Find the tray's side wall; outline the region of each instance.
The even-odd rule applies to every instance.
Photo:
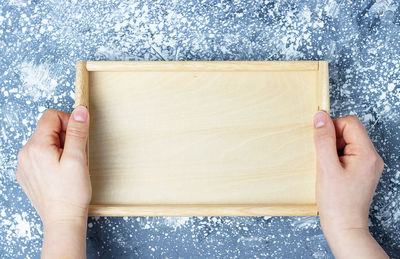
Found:
[[[85,106],[88,110],[89,108],[89,73],[86,67],[87,62],[83,61],[78,61],[76,65],[76,73],[75,94],[75,101],[74,108],[78,107],[79,106]],[[89,139],[88,137],[86,147],[86,152],[87,164],[89,167]]]
[[[318,110],[322,110],[326,111],[329,115],[330,110],[329,89],[329,77],[328,62],[326,61],[319,61],[318,76],[317,95],[317,99],[319,103],[318,106]]]
[[[307,204],[301,205],[297,204],[277,205],[262,204],[224,205],[177,205],[172,204],[168,205],[98,205],[90,205],[89,210],[89,216],[314,216],[318,215],[316,204]]]
[[[80,106],[84,106],[88,108],[89,108],[89,74],[87,69],[86,68],[86,62],[84,61],[78,61],[76,65],[76,76],[75,97],[75,102],[74,107]]]

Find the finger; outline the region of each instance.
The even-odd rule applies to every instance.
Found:
[[[346,144],[343,138],[344,137],[337,137],[336,140],[336,144],[337,150],[341,150],[344,149],[344,148]]]
[[[65,130],[61,132],[60,135],[60,148],[64,148],[65,143],[66,131],[67,130]]]
[[[70,115],[64,112],[52,109],[50,109],[45,111],[45,112],[40,119],[38,123],[35,131],[31,138],[34,143],[41,145],[53,145],[59,148],[61,143],[60,140],[60,133],[66,129],[68,122],[69,116]]]
[[[69,120],[67,127],[63,155],[67,155],[78,156],[83,158],[86,157],[86,143],[88,135],[89,127],[89,114],[87,108],[82,106],[78,106],[72,113]]]
[[[326,168],[326,169],[334,167],[340,166],[340,163],[337,152],[335,128],[331,118],[326,112],[322,111],[318,111],[314,117],[314,141],[316,150],[317,160],[318,166],[323,169]]]
[[[365,152],[375,151],[374,147],[363,125],[360,121],[356,116],[350,115],[352,116],[348,116],[341,118],[335,119],[334,122],[337,137],[342,138],[345,144],[344,149],[344,155],[356,155]]]

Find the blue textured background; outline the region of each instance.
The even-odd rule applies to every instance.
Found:
[[[332,115],[336,117],[352,114],[358,115],[367,129],[378,151],[385,161],[385,169],[371,208],[370,227],[376,239],[393,258],[400,258],[400,205],[399,184],[400,178],[399,157],[400,107],[400,4],[398,0],[351,1],[347,0],[213,1],[76,1],[54,0],[46,1],[0,0],[0,223],[0,258],[33,258],[39,256],[42,236],[40,219],[15,180],[16,156],[18,151],[31,135],[40,116],[47,107],[71,112],[74,95],[75,62],[79,60],[329,60]],[[221,217],[161,218],[89,218],[87,243],[89,258],[190,258],[248,258],[252,257],[299,258],[333,258],[321,230],[318,217],[249,217],[233,218]]]

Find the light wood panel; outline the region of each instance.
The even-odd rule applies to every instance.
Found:
[[[329,110],[329,91],[327,63],[322,61],[270,62],[101,62],[88,61],[87,63],[79,63],[77,75],[88,73],[88,80],[77,80],[77,91],[90,93],[77,95],[76,105],[89,103],[91,116],[91,127],[89,137],[89,165],[93,190],[92,205],[89,214],[109,216],[133,215],[161,216],[219,215],[224,216],[255,215],[316,215],[315,196],[315,181],[316,165],[312,134],[313,115],[318,109]],[[88,91],[79,91],[84,87],[87,81]]]
[[[243,71],[315,71],[319,69],[320,61],[304,61],[300,62],[296,61],[275,61],[271,62],[261,61],[211,61],[213,62],[205,61],[167,61],[169,62],[161,61],[143,61],[139,62],[121,61],[88,61],[86,65],[88,71],[142,71],[182,71],[180,72],[189,71],[233,71],[231,72]]]
[[[171,204],[148,204],[144,205],[90,205],[90,215],[93,216],[216,216],[269,216],[304,216],[317,215],[317,208],[315,204],[288,204],[282,205],[260,204],[241,204],[243,205],[231,204],[227,205],[221,204],[214,205],[182,204],[177,205]]]

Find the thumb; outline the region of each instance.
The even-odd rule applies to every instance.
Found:
[[[79,155],[83,155],[85,158],[86,150],[86,145],[89,129],[89,114],[87,108],[83,106],[78,106],[72,113],[69,119],[66,131],[66,135],[64,147],[64,153],[74,155],[74,156]]]
[[[328,114],[324,111],[318,111],[314,117],[314,141],[316,150],[317,162],[318,166],[322,169],[340,165],[336,145],[336,138],[335,127],[332,120]]]

